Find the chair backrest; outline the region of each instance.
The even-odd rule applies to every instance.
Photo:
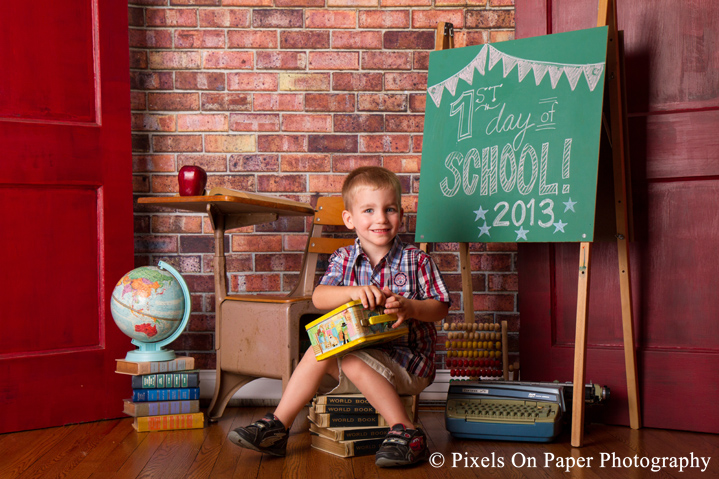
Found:
[[[311,296],[314,286],[317,262],[319,254],[330,254],[339,248],[354,243],[355,238],[340,238],[322,237],[323,226],[345,226],[341,216],[345,206],[341,197],[335,197],[322,197],[318,199],[314,217],[304,256],[298,284],[289,295],[290,297],[305,296]]]

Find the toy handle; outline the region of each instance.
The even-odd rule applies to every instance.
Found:
[[[384,315],[379,315],[371,317],[368,320],[371,325],[381,324],[382,323],[389,322],[393,322],[397,320],[397,318],[396,314],[382,314]]]

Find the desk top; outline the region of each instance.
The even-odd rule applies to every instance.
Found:
[[[179,196],[143,197],[138,199],[138,204],[154,205],[202,213],[207,213],[207,206],[212,205],[225,215],[236,215],[266,213],[273,213],[282,216],[312,216],[315,212],[311,205],[295,201],[252,193],[237,191],[233,191],[231,195]]]

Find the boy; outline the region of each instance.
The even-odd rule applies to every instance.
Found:
[[[414,429],[399,396],[418,394],[433,381],[435,372],[434,363],[436,331],[433,323],[444,318],[449,310],[449,295],[440,274],[429,255],[414,247],[400,242],[398,235],[403,215],[401,207],[401,186],[395,174],[382,167],[361,167],[351,172],[344,181],[342,192],[345,208],[342,214],[345,226],[356,231],[357,237],[354,245],[338,249],[330,258],[328,269],[313,293],[313,303],[319,309],[330,310],[350,301],[360,300],[365,308],[384,306],[386,314],[396,314],[398,318],[393,328],[407,321],[409,334],[391,342],[350,352],[341,357],[317,361],[311,348],[306,352],[292,376],[275,412],[246,427],[236,429],[229,434],[229,439],[236,445],[284,457],[290,426],[297,415],[318,391],[335,394],[362,393],[392,427],[376,456],[376,464],[383,467],[408,465],[425,460],[430,456],[422,429]]]

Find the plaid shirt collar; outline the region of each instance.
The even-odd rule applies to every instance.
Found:
[[[399,270],[404,245],[397,235],[395,237],[393,243],[388,253],[379,262],[376,267],[381,267],[385,262],[390,265],[390,269],[395,271]],[[354,269],[358,260],[362,258],[370,265],[369,258],[363,250],[359,238],[356,238],[355,243],[355,247],[349,257],[349,263],[350,269]]]

